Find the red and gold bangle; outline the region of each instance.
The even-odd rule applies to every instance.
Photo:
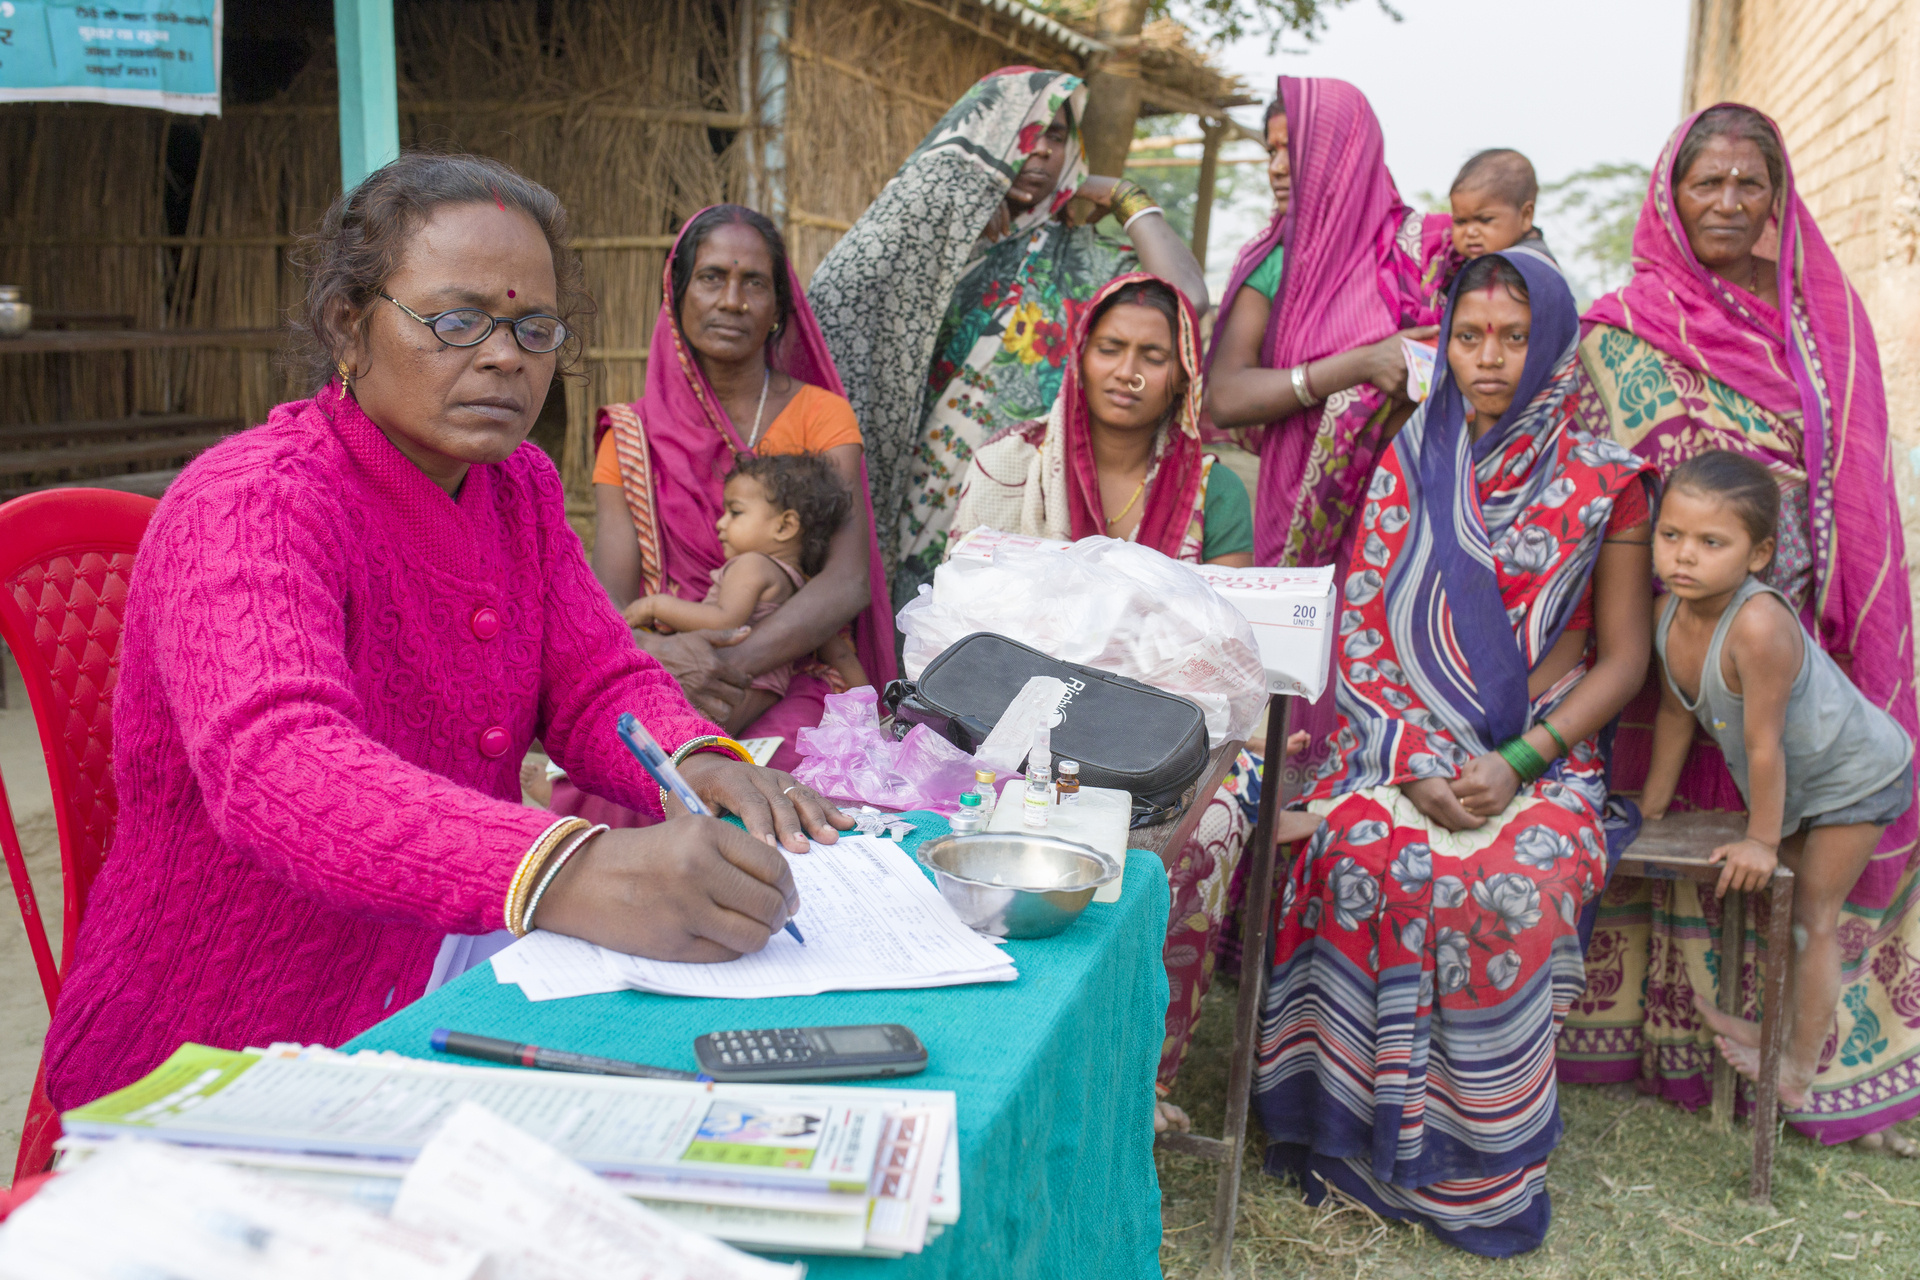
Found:
[[[730,737],[719,735],[701,735],[684,743],[672,753],[671,760],[676,769],[691,755],[701,751],[712,751],[728,754],[748,764],[755,764],[751,752],[741,743]],[[666,804],[670,793],[663,786],[659,792],[662,811],[666,813]]]
[[[526,913],[526,899],[542,868],[554,850],[568,837],[591,826],[581,818],[568,816],[557,819],[540,835],[520,862],[508,886],[504,904],[504,926],[518,937],[523,932],[522,921]]]

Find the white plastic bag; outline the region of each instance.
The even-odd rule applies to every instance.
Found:
[[[1054,657],[1130,678],[1194,701],[1204,712],[1212,745],[1249,734],[1265,706],[1265,674],[1250,623],[1190,567],[1136,543],[1098,537],[1073,542],[997,548],[989,559],[961,554],[938,567],[932,586],[899,612],[907,677],[916,679],[930,661],[963,636],[982,631],[1004,635]]]

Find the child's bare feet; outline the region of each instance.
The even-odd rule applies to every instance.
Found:
[[[1156,1098],[1154,1122],[1155,1135],[1172,1130],[1185,1133],[1191,1131],[1191,1121],[1183,1109],[1168,1101]]]
[[[1760,1044],[1760,1028],[1758,1024],[1725,1013],[1703,995],[1696,992],[1694,996],[1696,1011],[1712,1030],[1718,1035],[1735,1041],[1740,1044],[1757,1050]]]
[[[1920,1145],[1890,1128],[1876,1133],[1865,1135],[1851,1143],[1856,1150],[1906,1159],[1920,1158]]]
[[[1812,1072],[1795,1069],[1791,1063],[1782,1062],[1777,1095],[1779,1105],[1785,1110],[1791,1112],[1804,1110],[1809,1101]],[[1758,1046],[1746,1044],[1724,1035],[1715,1035],[1715,1046],[1739,1074],[1749,1080],[1757,1081],[1760,1069],[1761,1052]]]

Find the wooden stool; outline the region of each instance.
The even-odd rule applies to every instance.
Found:
[[[1756,1203],[1769,1203],[1776,1142],[1778,1077],[1784,1039],[1787,960],[1791,953],[1791,920],[1794,876],[1783,863],[1775,869],[1768,889],[1770,908],[1764,949],[1768,959],[1762,995],[1761,1056],[1756,1098],[1749,1197]],[[1688,812],[1645,823],[1638,838],[1627,848],[1614,874],[1659,879],[1685,879],[1712,886],[1723,868],[1706,860],[1714,849],[1745,837],[1746,815],[1728,812]],[[1744,952],[1745,894],[1734,890],[1722,900],[1718,1009],[1739,1018],[1738,992]],[[1730,1063],[1716,1052],[1712,1085],[1712,1123],[1719,1128],[1729,1127],[1733,1115],[1736,1075]]]

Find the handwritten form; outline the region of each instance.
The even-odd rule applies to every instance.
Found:
[[[788,856],[802,904],[796,922],[808,938],[804,946],[782,930],[760,951],[719,965],[658,961],[622,954],[565,936],[536,931],[492,959],[497,980],[519,985],[531,1001],[627,989],[700,997],[742,999],[815,994],[839,990],[905,989],[1012,980],[1018,975],[1007,955],[962,923],[915,863],[893,843],[866,836],[844,834],[834,846],[812,845],[809,854]]]

